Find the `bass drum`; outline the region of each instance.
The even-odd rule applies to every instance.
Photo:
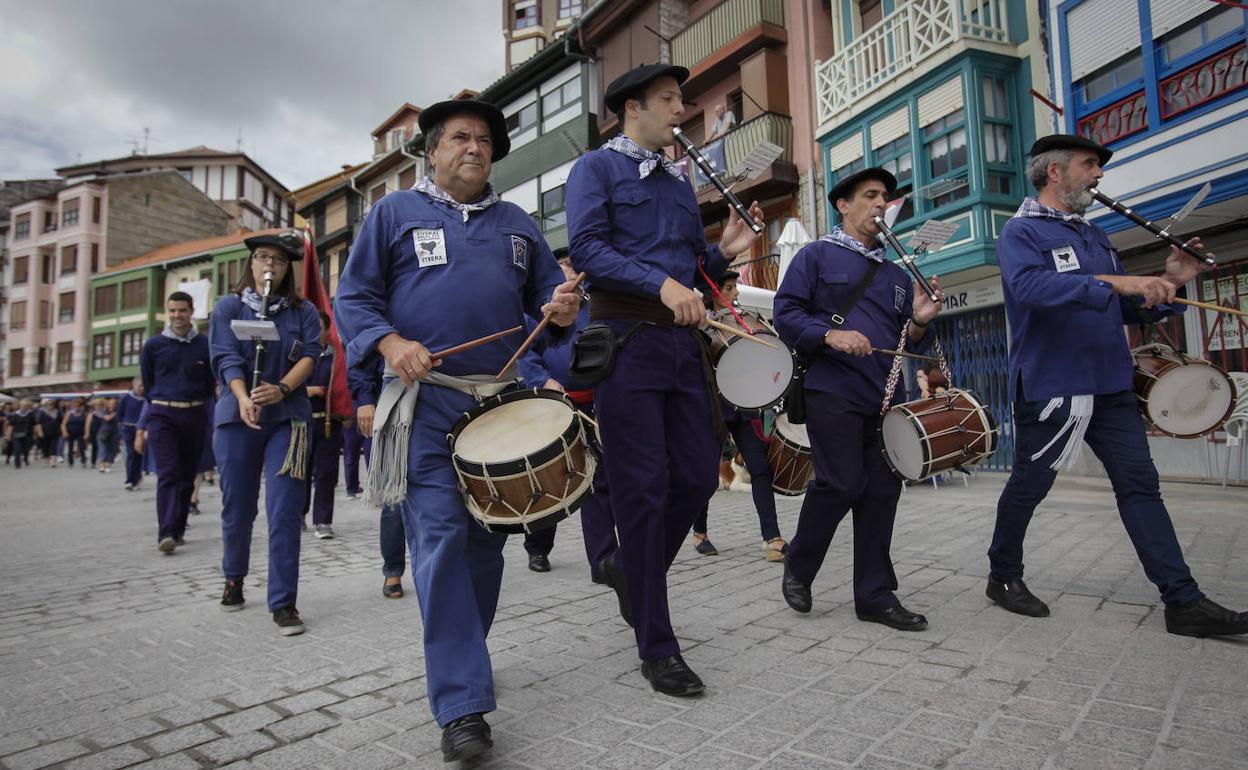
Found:
[[[886,461],[895,475],[902,480],[920,481],[945,470],[978,464],[995,452],[998,441],[998,429],[988,409],[967,390],[951,389],[939,395],[893,406],[883,415],[879,425],[880,444]]]
[[[772,472],[772,490],[784,495],[793,496],[804,494],[814,475],[811,447],[806,426],[790,423],[786,415],[782,414],[777,417],[770,442],[767,448],[767,459]]]

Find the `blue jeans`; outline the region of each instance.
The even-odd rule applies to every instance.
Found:
[[[1094,397],[1094,410],[1084,439],[1105,467],[1115,493],[1120,516],[1149,580],[1157,586],[1166,605],[1188,604],[1203,597],[1184,560],[1169,514],[1160,496],[1158,476],[1149,451],[1146,434],[1133,391],[1122,392]],[[1059,441],[1035,461],[1030,458],[1046,445],[1064,421],[1069,402],[1043,422],[1038,419],[1047,401],[1024,401],[1021,386],[1014,403],[1015,431],[1015,459],[1013,470],[999,500],[994,534],[988,554],[993,579],[1005,581],[1023,578],[1023,541],[1035,508],[1044,499],[1058,474],[1049,467],[1061,452],[1064,441]]]
[[[380,549],[383,560],[382,572],[384,577],[400,577],[405,573],[406,561],[406,538],[401,507],[395,506],[386,506],[381,509],[379,533]]]

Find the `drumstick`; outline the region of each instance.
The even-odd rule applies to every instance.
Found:
[[[553,316],[553,312],[547,312],[533,331],[520,346],[496,376],[498,380],[503,379],[504,375],[528,349],[549,323]],[[587,275],[582,271],[576,277],[571,288],[573,292],[577,290]]]
[[[719,322],[708,319],[705,319],[706,324],[721,331],[741,337],[745,339],[776,350],[777,346],[767,341],[745,332],[735,327]]]
[[[914,359],[938,363],[940,358],[930,356],[926,356],[912,353],[888,349],[872,348],[872,353],[877,353]]]
[[[515,327],[478,338],[431,354],[431,360],[436,361],[472,349],[522,330],[524,326],[515,326]]]
[[[1171,301],[1178,303],[1218,312],[1243,316],[1248,316],[1248,312],[1215,304],[1189,300],[1176,297]]]

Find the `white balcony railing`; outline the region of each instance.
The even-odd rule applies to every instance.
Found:
[[[953,43],[965,39],[1004,44],[1010,43],[1007,0],[907,0],[878,23],[856,38],[830,59],[816,62],[815,69],[820,124],[825,123],[867,95],[877,91],[891,80],[919,66],[924,60]]]

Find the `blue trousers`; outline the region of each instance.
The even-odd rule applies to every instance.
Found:
[[[213,438],[222,494],[223,573],[227,580],[241,579],[248,574],[253,527],[258,511],[258,499],[262,474],[265,482],[265,505],[268,527],[268,607],[271,612],[296,604],[301,531],[300,513],[305,493],[305,481],[288,475],[277,475],[286,457],[292,434],[290,421],[264,424],[260,430],[251,429],[241,423],[230,423],[216,427]]]
[[[65,440],[65,455],[69,466],[73,467],[76,455],[84,466],[87,464],[87,451],[83,433],[70,431],[68,436]],[[45,437],[44,457],[55,455],[55,450],[46,448],[50,446],[55,447],[55,438]]]
[[[807,419],[815,478],[806,491],[796,531],[786,553],[786,566],[794,578],[811,585],[820,568],[840,522],[853,510],[854,561],[853,570],[855,606],[858,612],[875,613],[901,604],[894,593],[898,586],[889,551],[901,484],[886,465],[878,437],[879,414],[849,404],[833,394],[806,389]]]
[[[751,419],[734,410],[725,410],[725,423],[734,440],[736,447],[742,454],[751,479],[752,498],[758,515],[762,539],[766,541],[780,537],[772,481],[772,472],[766,456],[766,447],[755,431]],[[697,516],[693,525],[693,531],[703,534],[707,533],[709,506],[709,502]]]
[[[406,539],[401,506],[386,506],[381,509],[379,531],[380,550],[383,559],[382,574],[386,577],[400,577],[405,573],[406,559]]]
[[[1093,413],[1084,439],[1104,465],[1113,487],[1120,516],[1149,580],[1157,586],[1165,604],[1188,604],[1203,597],[1185,561],[1169,515],[1160,495],[1158,476],[1149,451],[1147,437],[1133,391],[1095,396]],[[1023,545],[1028,525],[1038,504],[1045,498],[1058,473],[1050,467],[1063,448],[1062,440],[1035,461],[1030,458],[1047,444],[1064,421],[1069,403],[1043,423],[1038,419],[1047,402],[1024,400],[1020,386],[1014,405],[1015,433],[1015,458],[1012,473],[999,499],[995,530],[988,554],[993,578],[1002,581],[1023,578]]]
[[[140,484],[142,479],[143,454],[135,450],[135,440],[138,429],[134,426],[122,426],[122,433],[126,451],[125,464],[125,483],[136,486]]]
[[[334,508],[334,493],[338,482],[339,470],[339,456],[343,443],[343,429],[340,421],[331,420],[330,436],[326,438],[323,419],[315,419],[309,424],[310,457],[310,471],[306,480],[306,494],[302,512],[304,516],[311,508],[315,525],[332,525]]]
[[[617,561],[627,579],[639,655],[645,661],[676,655],[680,650],[671,624],[667,593],[666,573],[685,539],[696,514],[704,507],[716,488],[720,442],[714,432],[699,346],[691,329],[647,326],[619,351],[612,374],[595,387],[595,403],[602,436],[611,507],[619,539]],[[610,322],[619,334],[632,326],[626,322]]]
[[[156,503],[158,518],[158,540],[165,537],[182,538],[185,531],[193,485],[206,434],[206,424],[210,417],[206,406],[182,409],[151,404],[147,423],[148,439],[148,453],[153,458],[157,475]]]
[[[431,711],[441,727],[464,715],[493,711],[496,707],[492,670],[486,641],[497,607],[503,569],[506,534],[488,532],[473,519],[465,507],[451,463],[450,450],[446,437],[455,422],[476,403],[471,396],[444,387],[422,384],[416,406],[409,448],[408,493],[401,509],[412,562],[412,575],[422,615],[427,688]]]
[[[343,452],[343,462],[345,477],[346,489],[348,493],[362,493],[359,470],[361,454],[365,447],[366,440],[354,423],[342,428]]]

